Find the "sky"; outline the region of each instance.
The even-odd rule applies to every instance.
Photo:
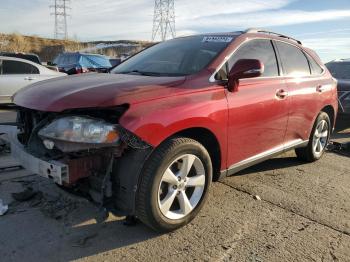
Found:
[[[176,16],[176,31],[178,36],[210,32],[223,32],[240,30],[252,27],[262,28],[292,36],[302,41],[304,45],[314,49],[320,56],[324,62],[339,58],[350,58],[350,0],[220,0],[175,0]],[[80,41],[105,40],[151,40],[154,0],[71,0],[71,8],[68,23],[69,36]],[[35,35],[52,38],[54,30],[54,17],[50,15],[50,6],[55,0],[0,0],[0,32],[7,33],[15,32],[27,35]]]

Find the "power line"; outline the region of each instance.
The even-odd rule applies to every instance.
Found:
[[[175,7],[174,0],[155,0],[154,13],[153,24],[152,37],[152,41],[153,41],[157,38],[158,34],[163,42],[164,41],[170,37],[174,38],[176,36],[175,25]]]
[[[56,17],[55,18],[54,37],[56,39],[68,39],[68,35],[67,18],[69,16],[68,12],[71,8],[69,7],[70,1],[71,0],[54,0],[54,5],[49,6],[54,10],[54,12],[50,14]]]

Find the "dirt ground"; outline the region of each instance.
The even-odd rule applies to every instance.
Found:
[[[140,223],[132,227],[123,226],[123,219],[110,215],[107,221],[100,223],[98,208],[86,200],[66,193],[47,180],[31,174],[24,170],[0,170],[0,198],[9,205],[9,212],[0,218],[0,261],[161,261],[321,261],[350,261],[350,157],[329,152],[318,163],[308,164],[297,161],[293,151],[244,171],[219,183],[214,183],[206,206],[191,224],[175,232],[168,234],[156,234]],[[340,120],[333,140],[350,143],[350,118]],[[25,203],[14,200],[10,193],[20,192],[27,187],[31,187],[41,192]],[[0,157],[0,168],[16,163],[7,155],[3,153]],[[12,115],[2,112],[0,116],[1,121],[7,119],[11,120]],[[261,200],[254,200],[255,195],[260,196]]]

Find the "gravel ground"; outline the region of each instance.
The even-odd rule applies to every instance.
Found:
[[[24,170],[0,171],[0,198],[10,205],[8,213],[0,218],[0,261],[68,261],[72,260],[95,261],[240,261],[350,261],[350,162],[348,157],[328,152],[321,161],[311,164],[305,164],[296,160],[294,153],[287,153],[283,155],[244,171],[219,183],[214,183],[206,206],[195,220],[189,225],[173,233],[160,235],[153,232],[141,224],[131,227],[123,226],[123,219],[110,215],[107,221],[100,223],[96,222],[101,214],[96,206],[84,199],[71,195],[44,179],[30,174]],[[332,139],[342,142],[350,142],[350,119],[342,119],[339,123],[337,132]],[[22,191],[29,186],[39,192],[27,202],[16,202],[10,194]],[[13,164],[13,160],[7,155],[1,155],[0,160],[0,167]],[[7,113],[0,113],[1,122],[12,117]],[[253,199],[257,194],[262,200]]]

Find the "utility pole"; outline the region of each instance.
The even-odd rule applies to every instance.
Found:
[[[70,4],[70,0],[54,0],[54,4],[49,7],[52,8],[54,12],[50,14],[54,16],[55,16],[55,20],[54,37],[56,39],[68,39],[68,35],[67,18],[69,15],[67,11],[70,9],[69,4]]]
[[[154,15],[153,22],[152,41],[153,41],[157,38],[158,34],[163,42],[164,41],[169,38],[172,37],[172,38],[176,37],[175,24],[175,9],[174,0],[155,0]]]

